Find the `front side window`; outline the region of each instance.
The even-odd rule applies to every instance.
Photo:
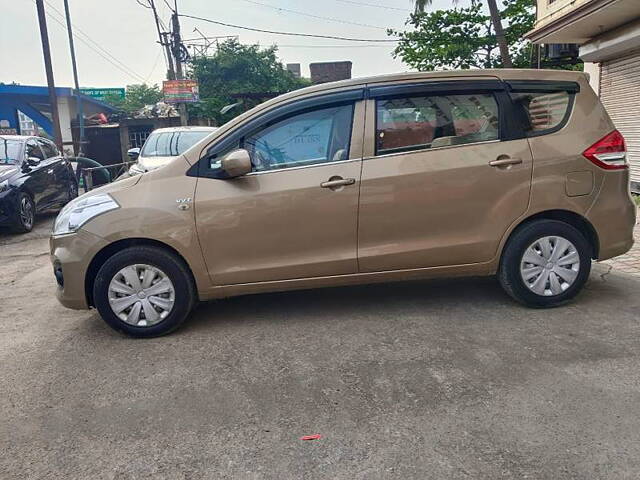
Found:
[[[353,111],[353,104],[320,109],[294,115],[271,124],[244,138],[243,147],[248,150],[251,157],[254,171],[265,171],[344,160],[349,159],[349,147],[351,134]]]
[[[38,140],[38,142],[44,154],[44,157],[48,159],[49,158],[58,157],[59,153],[56,147],[52,144],[46,141],[42,140]]]
[[[148,137],[141,152],[140,156],[145,157],[172,157],[180,155],[212,132],[210,131],[177,131],[173,132],[154,132]]]
[[[492,94],[476,93],[472,94],[416,96],[376,100],[376,154],[385,154],[489,141],[499,139],[499,116],[497,102]]]
[[[563,124],[565,119],[570,112],[569,108],[573,97],[571,93],[564,91],[557,92],[517,92],[511,93],[511,97],[516,106],[524,111],[526,121],[525,130],[530,135],[538,135],[551,132],[555,130]]]
[[[26,156],[29,157],[36,158],[40,160],[44,160],[44,157],[42,152],[40,148],[37,143],[33,140],[31,140],[27,142],[26,151]]]

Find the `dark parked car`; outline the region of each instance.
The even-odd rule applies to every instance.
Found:
[[[0,136],[0,226],[8,226],[18,232],[28,232],[33,228],[35,215],[43,211],[59,208],[78,195],[78,186],[71,164],[59,151],[54,143],[42,138],[23,136]]]

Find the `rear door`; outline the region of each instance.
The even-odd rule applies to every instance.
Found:
[[[66,161],[57,148],[52,142],[44,139],[37,139],[44,154],[45,159],[44,163],[45,167],[44,171],[47,181],[47,204],[53,204],[65,201],[68,197],[69,187],[69,172]]]
[[[370,98],[367,108],[365,155],[361,183],[358,254],[360,271],[369,272],[469,264],[489,261],[497,254],[499,243],[506,230],[527,208],[531,186],[532,157],[527,141],[517,129],[515,119],[511,117],[511,104],[501,82],[496,79],[479,79],[471,81],[439,81],[421,84],[385,85],[370,88]]]
[[[26,157],[39,160],[39,164],[28,166],[25,170],[25,175],[27,178],[24,184],[28,191],[32,194],[36,207],[38,210],[47,203],[47,193],[48,183],[47,179],[45,157],[36,139],[33,138],[26,141]]]

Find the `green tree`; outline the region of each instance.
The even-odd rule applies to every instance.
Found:
[[[217,124],[221,124],[242,112],[260,103],[261,99],[245,99],[241,105],[225,114],[219,113],[223,107],[239,101],[231,96],[232,94],[255,94],[288,92],[309,85],[309,80],[297,78],[283,67],[276,55],[277,49],[276,45],[262,50],[258,45],[243,45],[235,39],[230,39],[220,44],[214,56],[193,58],[190,65],[189,75],[198,80],[201,102],[196,105],[189,105],[189,114],[211,119]]]
[[[504,65],[493,26],[492,17],[484,11],[481,0],[471,0],[468,6],[431,12],[418,11],[412,14],[407,22],[414,29],[406,31],[389,30],[389,33],[400,38],[398,45],[394,51],[394,56],[399,57],[410,66],[419,70],[485,68],[498,68]],[[503,0],[504,7],[498,14],[509,24],[504,30],[512,63],[516,67],[526,67],[529,63],[527,43],[523,38],[524,33],[532,29],[535,18],[534,7],[534,0]]]
[[[109,95],[105,97],[104,101],[109,104],[129,114],[139,110],[147,105],[153,105],[163,100],[163,94],[159,86],[155,84],[151,86],[146,84],[134,84],[127,86],[126,91],[125,98],[123,99],[116,95]]]
[[[511,69],[513,65],[502,23],[502,19],[496,0],[487,0],[488,5],[493,27],[496,34],[496,39],[500,52],[504,66]],[[427,5],[431,5],[434,0],[415,0],[415,9],[416,13],[423,13]],[[452,3],[457,4],[459,0],[453,0]]]

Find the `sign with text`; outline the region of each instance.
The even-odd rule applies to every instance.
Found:
[[[172,80],[163,82],[163,91],[166,103],[194,103],[199,101],[199,88],[196,80]]]
[[[100,101],[104,101],[106,97],[117,97],[121,99],[125,98],[125,88],[81,88],[80,91],[82,94],[93,98]]]

